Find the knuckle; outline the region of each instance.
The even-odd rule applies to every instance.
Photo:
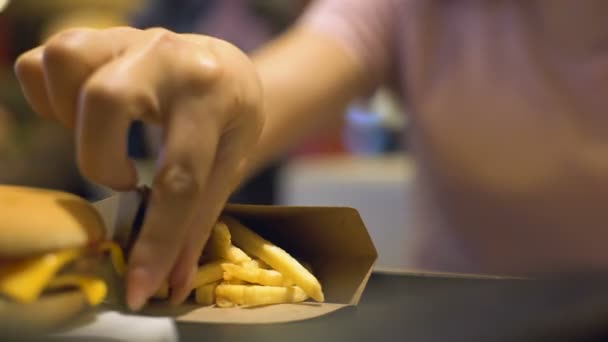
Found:
[[[92,81],[86,85],[84,91],[84,102],[89,104],[96,105],[104,103],[111,104],[121,104],[127,102],[127,99],[130,95],[124,92],[118,86],[109,84],[104,82]]]
[[[261,98],[253,91],[245,86],[241,85],[236,87],[232,95],[229,99],[228,110],[237,114],[251,124],[257,124],[264,119],[261,106],[262,106]]]
[[[172,33],[171,31],[163,27],[156,26],[145,29],[144,31],[152,34],[155,35],[168,33]]]
[[[257,102],[250,96],[243,91],[235,93],[232,98],[231,105],[234,111],[240,112],[245,114],[243,115],[250,115],[254,113],[257,106]]]
[[[28,54],[24,54],[19,56],[15,62],[14,68],[17,78],[22,81],[28,79],[30,75],[34,73],[39,66],[38,61]]]
[[[73,63],[74,61],[85,62],[84,55],[83,46],[91,31],[87,29],[73,29],[58,34],[52,38],[46,45],[44,51],[44,60],[45,64],[58,64]]]
[[[174,49],[178,45],[181,40],[177,34],[173,32],[163,28],[152,28],[147,30],[152,36],[152,45],[156,48],[162,50],[160,51],[165,51],[165,49]],[[169,50],[167,51],[173,51]]]
[[[191,197],[202,188],[202,184],[197,178],[192,168],[187,167],[182,164],[171,164],[161,171],[157,179],[156,186],[160,193],[166,195],[173,195]]]
[[[209,89],[210,86],[216,86],[227,83],[234,78],[226,67],[223,59],[219,58],[210,46],[203,44],[194,43],[185,39],[178,38],[181,42],[174,46],[175,55],[181,59],[182,63],[178,68],[180,74],[183,75],[182,80],[186,89],[190,88],[199,91],[202,89]]]
[[[137,117],[154,112],[156,107],[153,95],[141,88],[118,82],[112,83],[101,81],[93,80],[85,85],[83,92],[83,102],[89,106],[101,106],[115,108],[121,108],[121,111],[133,117]]]
[[[229,77],[225,70],[225,68],[213,57],[207,54],[200,54],[194,57],[192,61],[187,66],[189,71],[185,72],[186,78],[186,87],[193,89],[205,89],[212,85],[220,84]]]

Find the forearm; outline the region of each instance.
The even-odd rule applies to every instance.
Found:
[[[359,66],[343,47],[330,39],[317,34],[299,29],[291,32],[271,43],[251,56],[258,70],[264,93],[264,109],[266,116],[266,122],[259,142],[249,161],[246,177],[249,177],[269,162],[285,153],[308,136],[328,126],[340,118],[349,102],[365,89],[366,82]]]

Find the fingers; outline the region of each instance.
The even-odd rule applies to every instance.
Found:
[[[76,110],[78,95],[81,87],[95,69],[111,59],[112,55],[108,48],[103,48],[104,42],[100,41],[102,35],[99,31],[86,29],[87,30],[75,30],[62,33],[51,39],[45,47],[43,55],[43,62],[45,73],[45,79],[50,100],[57,118],[68,128],[74,128],[76,117]],[[102,49],[98,48],[101,43]]]
[[[117,190],[125,190],[132,189],[137,183],[137,175],[135,167],[127,154],[127,137],[129,128],[133,115],[125,108],[121,104],[127,101],[128,95],[117,99],[113,97],[113,92],[106,89],[99,85],[89,85],[83,96],[82,105],[82,112],[77,131],[77,153],[78,163],[83,174],[93,180]]]
[[[49,118],[54,118],[54,113],[47,91],[45,83],[45,77],[43,67],[43,47],[39,47],[26,53],[19,57],[15,64],[15,72],[21,86],[22,91],[26,99],[30,104],[32,108],[38,115]]]
[[[51,116],[59,120],[68,127],[74,128],[78,95],[81,88],[90,75],[97,69],[115,57],[119,56],[126,47],[130,45],[139,32],[130,28],[116,28],[105,30],[81,29],[69,30],[58,34],[53,37],[44,45],[22,55],[16,63],[15,69],[25,95],[35,111],[44,116]]]
[[[196,246],[185,246],[178,257],[172,272],[170,273],[169,282],[171,289],[171,294],[170,303],[173,305],[178,305],[184,302],[191,292],[192,288],[191,285],[198,267],[196,262],[201,254],[201,248],[196,248]],[[190,234],[185,241],[199,240],[204,239],[205,242],[209,237],[201,237],[203,236],[202,232],[207,231],[200,226],[190,226],[189,232],[194,233],[193,227],[197,227],[197,234]]]
[[[46,44],[43,59],[46,83],[50,100],[57,118],[67,127],[73,128],[75,124],[79,94],[88,78],[97,70],[116,57],[121,55],[125,49],[132,44],[139,31],[128,28],[115,28],[107,30],[82,29],[67,31],[54,37]]]
[[[138,240],[133,248],[128,267],[134,271],[143,272],[149,275],[146,283],[140,282],[138,278],[128,279],[127,287],[128,303],[132,310],[139,310],[168,276],[182,250],[191,228],[196,226],[200,216],[196,214],[200,209],[201,198],[207,195],[203,191],[214,159],[220,129],[217,123],[207,119],[209,115],[197,115],[201,108],[213,110],[200,101],[182,101],[173,109],[168,126],[167,136],[157,175],[153,185],[149,209]],[[188,287],[189,272],[195,263],[197,257],[182,271],[177,280],[171,278],[172,291],[177,289],[177,296],[183,297],[183,289]],[[186,251],[189,259],[194,255],[201,252],[202,248]],[[210,228],[202,227],[202,235],[208,236]]]
[[[195,209],[193,223],[188,227],[189,234],[184,242],[183,250],[174,267],[170,281],[173,290],[171,301],[174,304],[182,303],[187,297],[190,292],[190,276],[188,272],[192,269],[192,265],[196,265],[213,226],[220,214],[228,198],[241,176],[245,165],[243,157],[253,145],[262,127],[255,114],[243,113],[244,115],[226,132],[222,136],[218,144],[212,169],[206,182],[203,196]],[[256,111],[255,107],[247,110]]]
[[[127,134],[129,125],[134,115],[131,106],[124,107],[133,99],[113,86],[116,66],[106,64],[125,50],[132,42],[136,33],[134,29],[118,29],[99,31],[90,29],[69,31],[57,35],[46,44],[21,56],[17,62],[15,68],[25,95],[35,111],[44,116],[57,118],[67,127],[73,127],[76,122],[76,112],[80,109],[82,121],[77,132],[77,144],[79,165],[83,173],[93,180],[118,190],[133,187],[136,183],[135,168],[127,158]],[[76,106],[81,98],[80,108]]]
[[[77,154],[79,166],[84,175],[93,180],[117,190],[129,190],[137,185],[137,173],[132,161],[128,157],[128,130],[133,120],[140,119],[149,121],[153,117],[157,122],[161,114],[161,106],[166,97],[162,95],[166,70],[167,63],[162,63],[166,52],[147,40],[135,42],[135,35],[142,32],[119,28],[104,32],[99,41],[119,40],[124,35],[129,36],[105,51],[103,57],[81,56],[80,59],[89,61],[81,64],[94,65],[113,55],[120,55],[97,68],[93,74],[87,77],[85,67],[74,75],[62,96],[69,97],[78,96]],[[93,49],[89,41],[78,46]],[[88,79],[83,85],[78,85],[83,77]]]
[[[187,237],[183,244],[181,253],[175,263],[170,279],[172,291],[171,304],[176,305],[182,303],[187,297],[191,291],[192,274],[190,272],[200,259],[201,253],[209,237],[213,224],[219,216],[228,197],[230,192],[229,180],[233,178],[236,173],[233,167],[229,169],[221,167],[214,170],[208,180],[208,185],[204,190],[205,198],[198,202],[193,223],[189,225]],[[219,171],[223,170],[228,172]]]
[[[181,302],[188,294],[195,266],[215,221],[234,186],[245,151],[252,147],[261,127],[250,111],[260,96],[250,94],[259,86],[245,83],[243,79],[253,82],[253,69],[237,58],[216,58],[227,47],[213,44],[209,39],[182,38],[162,30],[141,31],[83,30],[59,34],[45,46],[23,55],[15,67],[27,98],[38,113],[58,118],[67,126],[76,128],[78,163],[84,176],[117,190],[128,190],[137,184],[136,170],[127,153],[127,135],[131,121],[138,119],[159,124],[164,128],[165,139],[144,225],[130,256],[127,280],[127,302],[132,309],[138,310],[168,277],[173,291],[173,302]],[[230,65],[229,69],[220,69],[220,64]]]
[[[163,81],[157,80],[159,97],[165,100],[162,107],[166,115],[162,122],[166,130],[165,139],[157,174],[153,185],[151,202],[141,234],[133,249],[129,263],[134,274],[147,273],[147,281],[143,282],[136,276],[127,280],[128,305],[134,310],[140,309],[163,281],[171,275],[169,279],[173,294],[173,302],[181,302],[187,296],[194,268],[211,229],[208,218],[201,214],[200,206],[206,196],[204,189],[214,162],[219,137],[225,124],[225,106],[221,96],[212,96],[209,91],[217,86],[218,77],[221,73],[212,57],[206,50],[170,35],[160,33],[149,45],[142,48],[157,65],[165,63],[165,68],[160,74],[181,77]],[[177,258],[187,261],[175,267]],[[187,242],[195,241],[184,248]]]
[[[83,87],[79,103],[79,121],[77,129],[77,152],[79,165],[83,173],[89,178],[118,190],[125,190],[132,189],[137,183],[136,169],[128,156],[127,134],[132,121],[142,117],[147,113],[160,111],[156,93],[154,74],[150,73],[151,61],[142,60],[141,56],[135,52],[129,53],[105,65],[97,71],[90,78]]]
[[[194,218],[188,228],[189,232],[183,244],[183,249],[174,266],[170,281],[172,285],[172,303],[177,304],[183,302],[190,290],[189,286],[184,288],[182,284],[188,284],[188,273],[192,265],[196,265],[211,230],[225,203],[244,171],[244,156],[253,148],[263,126],[261,111],[256,100],[260,94],[255,92],[257,88],[245,82],[233,83],[221,84],[222,80],[215,80],[214,89],[207,89],[202,103],[193,108],[204,108],[208,110],[204,117],[206,125],[213,126],[214,113],[232,113],[232,116],[224,116],[218,123],[218,129],[213,132],[221,132],[220,140],[215,149],[215,156],[211,164],[213,166],[206,180],[203,195],[195,204]],[[219,72],[206,74],[213,80],[218,74],[229,80],[234,79],[228,73],[233,71],[220,70]],[[195,112],[186,110],[186,114],[191,115]],[[244,73],[239,73],[238,79],[244,77]],[[207,65],[213,65],[213,63],[203,63]]]

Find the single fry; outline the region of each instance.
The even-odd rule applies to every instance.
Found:
[[[246,268],[255,268],[266,269],[270,269],[270,268],[267,264],[262,261],[258,259],[255,259],[251,260],[239,263],[238,264]]]
[[[223,217],[222,220],[227,224],[230,231],[233,243],[241,248],[246,252],[251,255],[259,258],[274,269],[283,274],[286,278],[290,279],[310,296],[310,297],[319,302],[324,302],[324,296],[321,285],[316,277],[284,250],[268,241],[240,223],[238,220],[230,217]]]
[[[284,277],[281,273],[274,270],[267,270],[259,268],[247,268],[232,264],[225,263],[221,265],[223,269],[229,275],[230,279],[236,278],[251,283],[269,286],[291,286],[295,284]],[[223,279],[227,279],[225,275]]]
[[[309,296],[298,286],[283,287],[252,285],[231,285],[219,284],[216,289],[216,296],[219,298],[225,298],[231,302],[238,305],[265,305],[287,303],[298,303],[307,300]]]
[[[246,253],[239,248],[233,245],[231,245],[227,250],[223,258],[229,261],[237,264],[250,261],[253,260]]]
[[[223,279],[222,284],[226,284],[241,285],[247,284],[247,282],[245,281],[234,277],[229,273],[225,271],[224,271],[223,275]]]
[[[231,244],[231,236],[228,228],[224,222],[218,221],[214,226],[205,250],[206,257],[211,260],[217,260],[224,259],[234,263],[239,263],[251,260],[251,258],[239,248]]]
[[[213,305],[215,302],[215,292],[217,285],[218,287],[219,282],[215,282],[208,284],[204,285],[195,289],[195,303],[206,306]]]
[[[210,235],[206,246],[205,247],[205,254],[212,260],[223,259],[231,245],[231,238],[230,233],[226,225],[221,222],[217,222],[214,226]]]
[[[217,288],[216,291],[216,297],[215,304],[220,308],[230,308],[235,306],[236,305],[229,300],[225,298],[219,297],[217,295]]]
[[[225,262],[224,260],[219,260],[217,261],[211,262],[203,265],[199,267],[196,274],[192,284],[192,289],[198,288],[204,285],[224,279],[223,278],[223,274],[224,272],[221,266],[221,264]]]

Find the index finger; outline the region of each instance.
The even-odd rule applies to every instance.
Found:
[[[159,169],[151,191],[150,206],[140,235],[134,246],[129,262],[130,269],[127,281],[127,293],[129,305],[133,310],[139,310],[169,275],[188,236],[189,227],[196,226],[200,216],[196,214],[202,201],[204,187],[215,157],[219,129],[215,128],[200,116],[192,115],[192,111],[181,111],[172,116],[168,129],[167,139],[160,162]],[[201,108],[199,103],[193,108]]]

